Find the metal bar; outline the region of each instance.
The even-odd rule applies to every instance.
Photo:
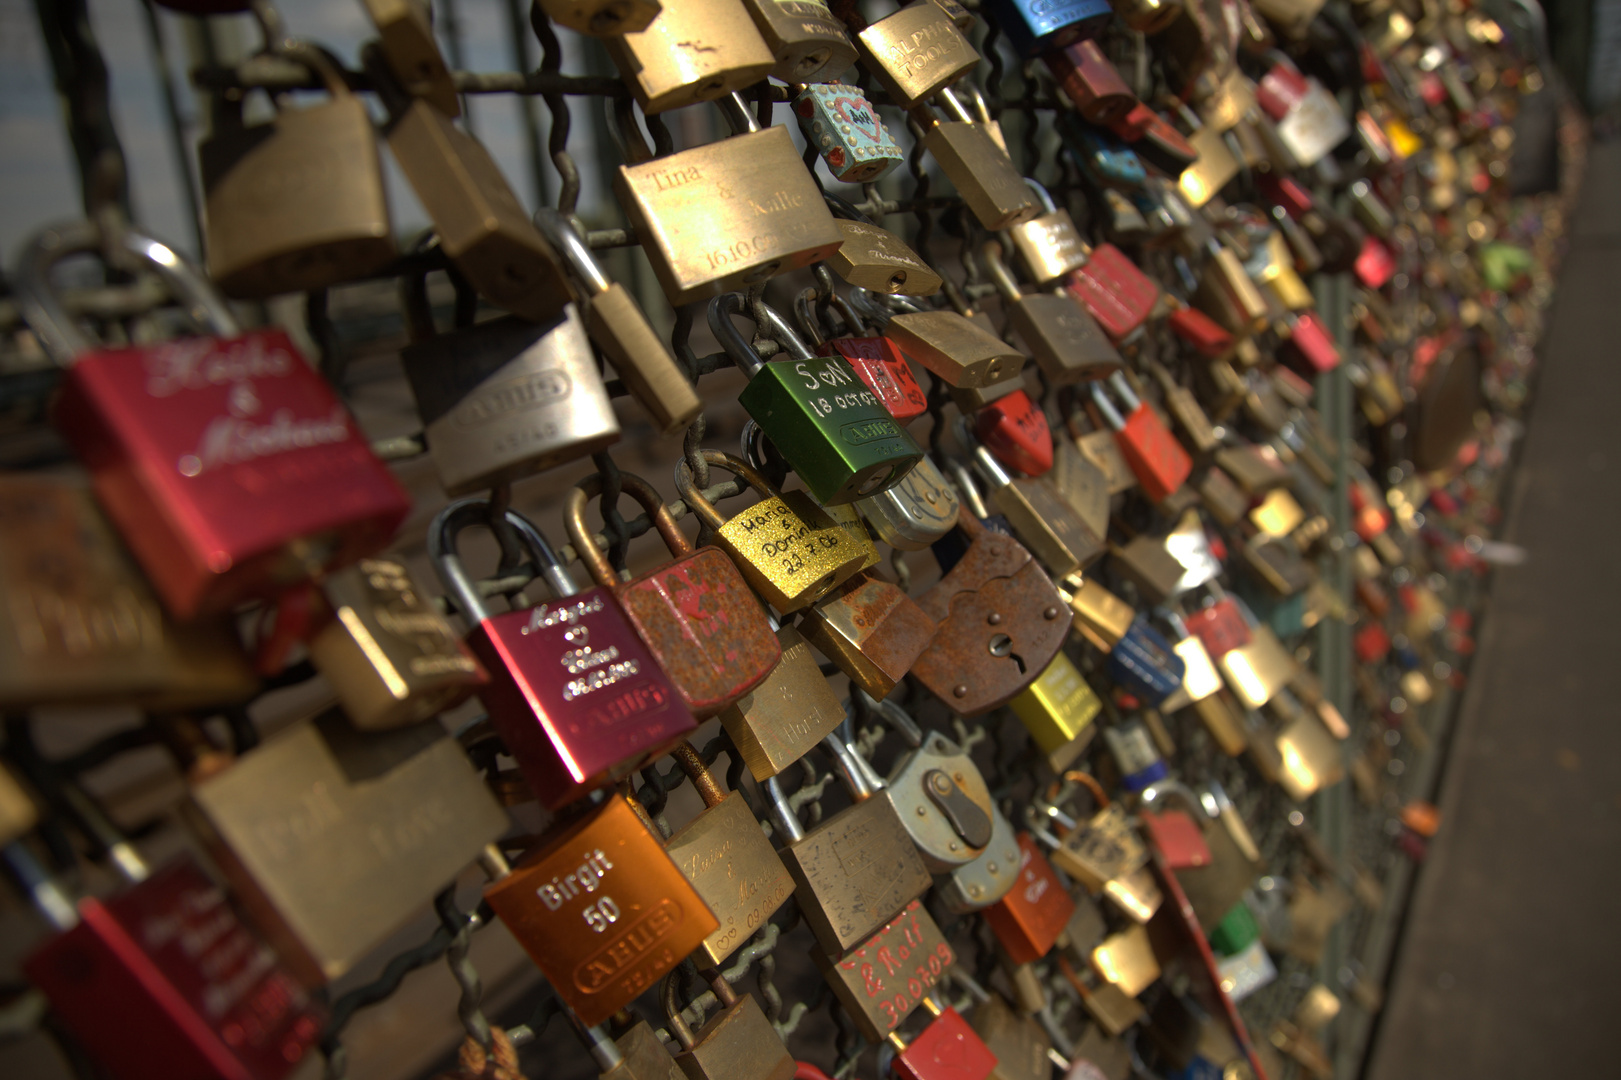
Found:
[[[192,160],[186,132],[187,125],[181,113],[178,94],[161,23],[152,0],[140,0],[153,65],[156,69],[163,99],[176,171],[180,179],[194,244],[193,251],[199,254],[205,251],[202,227],[202,206],[196,177],[192,171]]]

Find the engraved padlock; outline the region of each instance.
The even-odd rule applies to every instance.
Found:
[[[365,106],[349,89],[324,53],[307,43],[287,41],[276,52],[315,70],[332,100],[309,108],[279,110],[271,123],[241,127],[240,103],[222,108],[221,115],[237,121],[216,131],[197,146],[205,199],[205,231],[209,274],[223,293],[237,297],[259,297],[315,289],[371,276],[397,257],[374,126]]]
[[[734,991],[719,970],[712,972],[708,981],[721,1008],[694,1033],[684,1018],[677,999],[676,976],[666,979],[662,996],[667,1024],[679,1049],[675,1062],[689,1080],[728,1080],[735,1077],[749,1077],[764,1080],[793,1080],[797,1065],[774,1026],[751,995]]]
[[[510,482],[602,450],[619,440],[621,433],[576,306],[567,304],[559,318],[536,322],[514,316],[493,319],[441,335],[434,329],[425,273],[405,278],[400,285],[412,342],[401,351],[401,362],[422,420],[430,456],[446,493],[456,496]]]
[[[775,630],[783,658],[756,688],[722,713],[719,720],[757,782],[763,782],[781,772],[818,744],[842,722],[843,711],[808,642],[796,627],[784,624]]]
[[[915,2],[873,23],[858,34],[856,43],[863,65],[888,93],[892,103],[907,110],[968,75],[978,64],[981,58],[952,18],[940,7],[927,1]]]
[[[781,660],[781,652],[767,617],[737,568],[720,549],[707,547],[695,552],[655,490],[646,481],[629,473],[619,474],[623,489],[644,507],[675,560],[623,582],[594,540],[584,518],[586,504],[603,490],[600,474],[590,474],[566,494],[564,519],[574,549],[600,587],[611,589],[625,614],[670,679],[695,719],[704,720],[726,709],[757,686]]]
[[[1056,51],[1099,35],[1111,20],[1113,12],[1107,0],[1060,0],[1054,3],[1037,0],[988,0],[986,9],[1021,58],[1032,59],[1039,55]]]
[[[1015,378],[1022,369],[1025,357],[997,336],[985,325],[955,310],[939,310],[891,297],[886,305],[866,300],[857,289],[851,292],[859,310],[878,322],[884,336],[897,346],[904,357],[924,368],[952,388],[989,387]],[[901,304],[898,311],[889,305]]]
[[[1026,832],[1017,836],[1020,860],[1016,883],[1006,896],[983,911],[983,917],[990,926],[1003,950],[1014,964],[1030,963],[1046,955],[1064,929],[1075,909],[1075,903],[1061,883],[1033,837]]]
[[[468,698],[486,679],[482,668],[419,587],[403,563],[393,559],[373,557],[329,576],[321,583],[332,618],[310,638],[307,646],[312,663],[326,677],[350,721],[363,730],[386,729],[426,720]]]
[[[857,61],[856,49],[846,34],[844,24],[833,15],[824,0],[742,0],[775,61],[770,74],[787,83],[825,82],[842,76]]]
[[[488,502],[468,498],[451,504],[434,519],[429,531],[429,553],[440,578],[468,626],[467,644],[484,665],[490,681],[479,692],[493,724],[535,795],[548,809],[557,809],[625,775],[694,729],[696,722],[609,590],[597,587],[578,592],[545,539],[530,522],[510,510],[506,517],[556,596],[527,609],[492,614],[456,551],[457,536],[469,526],[490,523]]]
[[[920,901],[913,900],[897,915],[840,960],[831,959],[815,948],[810,955],[859,1031],[870,1041],[879,1042],[909,1017],[923,998],[956,963],[956,954]]]
[[[972,117],[951,90],[942,88],[937,95],[954,119],[942,122],[926,103],[912,106],[911,117],[923,129],[923,147],[932,155],[984,229],[995,231],[1039,216],[1041,205],[1014,167],[1005,149],[996,139],[990,126]]]
[[[817,501],[831,506],[874,494],[898,482],[923,457],[922,449],[840,355],[814,356],[779,314],[762,304],[756,309],[765,322],[759,327],[787,353],[789,359],[765,362],[736,327],[731,317],[743,311],[744,297],[734,292],[714,299],[709,306],[709,325],[724,349],[750,380],[738,399]]]
[[[537,0],[539,6],[550,20],[582,34],[605,38],[644,31],[663,9],[659,0]]]
[[[628,390],[653,418],[655,428],[664,436],[686,429],[702,410],[702,404],[691,382],[652,327],[636,298],[620,283],[610,281],[583,240],[558,211],[543,207],[535,212],[534,222],[555,248],[561,252],[586,296],[583,307],[586,332],[605,352]]]
[[[954,490],[932,460],[926,456],[898,484],[875,495],[858,500],[854,505],[882,541],[894,548],[906,551],[924,550],[955,527],[958,514],[958,501]]]
[[[667,5],[640,31],[619,31],[603,37],[607,52],[643,110],[650,115],[722,97],[759,81],[770,74],[776,61],[742,0],[699,0]]]
[[[229,608],[243,599],[268,595],[381,550],[408,511],[411,502],[329,386],[281,331],[264,330],[242,335],[223,298],[174,250],[134,229],[123,229],[115,242],[129,257],[150,267],[218,335],[119,348],[97,347],[64,309],[49,280],[50,268],[65,256],[102,249],[101,229],[85,222],[47,228],[28,241],[14,282],[22,315],[53,360],[68,367],[54,410],[55,426],[89,467],[98,500],[131,549],[169,611],[180,618]]]
[[[1101,700],[1066,654],[1061,651],[1033,683],[1009,702],[1009,707],[1024,725],[1039,749],[1054,763],[1067,766],[1091,738],[1092,723],[1102,708]]]
[[[983,245],[982,256],[996,286],[1004,300],[1004,306],[1014,328],[1051,385],[1064,385],[1106,376],[1122,366],[1121,356],[1086,309],[1070,294],[1024,293],[1014,280],[1002,257],[1001,245],[993,240]]]
[[[959,526],[971,540],[968,550],[950,572],[919,599],[919,606],[940,625],[934,640],[913,667],[913,673],[937,697],[959,715],[975,716],[1006,703],[1044,670],[1063,643],[1071,620],[1070,609],[1032,557],[1014,538],[992,532],[964,509],[959,516]]]
[[[1068,210],[1059,208],[1045,188],[1027,177],[1026,183],[1035,193],[1042,208],[1041,215],[1012,226],[1006,231],[1031,277],[1042,287],[1085,265],[1091,249],[1077,229]]]
[[[749,286],[831,256],[844,240],[785,126],[761,128],[751,109],[734,93],[718,101],[734,136],[651,160],[638,159],[618,169],[614,181],[616,193],[670,302],[677,306],[713,296],[729,289]],[[732,197],[717,203],[715,192],[727,191]]]
[[[827,201],[836,218],[845,243],[828,260],[829,267],[849,284],[877,293],[889,295],[928,296],[938,292],[944,280],[897,236],[875,224],[849,204],[832,196],[827,196]]]
[[[817,149],[835,179],[845,183],[873,183],[886,175],[903,161],[903,155],[889,134],[877,110],[857,87],[834,82],[811,84],[798,92],[793,103],[793,110],[806,141]]]
[[[1065,287],[1091,314],[1112,341],[1121,343],[1131,339],[1143,325],[1159,300],[1160,291],[1157,285],[1114,245],[1105,243],[1092,249],[1085,264],[1065,276]]]

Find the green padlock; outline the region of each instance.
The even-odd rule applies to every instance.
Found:
[[[708,320],[717,340],[751,381],[738,398],[815,499],[824,506],[843,504],[887,490],[905,477],[923,456],[923,450],[840,355],[815,357],[779,314],[761,304],[758,308],[767,324],[761,328],[791,359],[763,363],[731,319],[745,312],[745,296],[729,292],[710,301]]]

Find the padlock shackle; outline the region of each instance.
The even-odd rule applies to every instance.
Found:
[[[764,367],[765,363],[732,321],[732,316],[745,314],[744,307],[746,299],[742,293],[733,292],[720,295],[710,301],[707,311],[708,325],[725,352],[751,381]]]
[[[864,786],[871,792],[880,791],[888,787],[887,781],[855,748],[857,737],[854,722],[854,704],[847,698],[843,704],[844,718],[834,732],[843,742],[848,753],[848,760],[855,768]]]
[[[352,92],[334,60],[320,46],[302,39],[286,38],[272,46],[270,51],[311,69],[321,80],[328,93],[335,98],[352,96]]]
[[[565,1005],[561,1010],[566,1014],[573,1029],[590,1054],[593,1060],[598,1066],[601,1073],[607,1073],[624,1062],[623,1055],[614,1041],[604,1028],[599,1025],[585,1025],[574,1012]]]
[[[726,523],[714,505],[698,488],[689,463],[683,458],[676,463],[675,476],[677,487],[688,507],[710,528],[718,529]],[[781,494],[761,474],[746,462],[735,456],[719,450],[704,448],[701,452],[706,463],[730,471],[765,498]]]
[[[661,995],[661,1000],[671,1034],[674,1036],[683,1051],[691,1051],[696,1041],[690,1027],[684,1018],[677,997],[677,981],[680,969],[671,972],[664,980]]]
[[[1010,486],[1013,482],[1011,475],[985,446],[976,442],[973,446],[974,464],[985,476],[988,484],[995,490]]]
[[[1111,805],[1111,801],[1099,781],[1089,774],[1079,770],[1067,770],[1062,777],[1062,781],[1078,783],[1087,789],[1094,799],[1097,810],[1107,809]]]
[[[936,98],[955,122],[973,124],[979,122],[969,111],[951,87],[943,87],[936,93]]]
[[[949,468],[960,490],[959,523],[963,512],[967,512],[977,522],[988,516],[989,511],[968,470],[962,463],[953,461]]]
[[[557,209],[542,206],[533,214],[533,223],[553,248],[562,254],[579,282],[587,288],[592,295],[599,295],[610,291],[611,283],[586,242]]]
[[[857,208],[855,204],[831,192],[823,192],[824,201],[828,208],[835,218],[866,224],[870,226],[879,227],[877,222]]]
[[[52,360],[61,366],[70,366],[77,356],[96,348],[96,343],[80,329],[61,302],[50,282],[50,270],[61,260],[71,255],[103,251],[104,240],[111,240],[117,253],[158,272],[175,298],[185,304],[189,316],[216,337],[236,337],[243,332],[227,302],[204,274],[168,245],[128,226],[109,238],[95,222],[84,220],[48,226],[28,238],[19,256],[13,285],[20,314]]]
[[[733,91],[714,100],[725,118],[734,137],[757,132],[762,130],[759,120],[739,91]]]
[[[1036,195],[1046,215],[1057,213],[1059,209],[1050,193],[1043,184],[1031,177],[1024,177],[1025,183]]]
[[[478,525],[490,527],[490,501],[480,497],[469,497],[450,503],[431,522],[428,531],[428,553],[437,575],[470,626],[480,625],[492,617],[456,549],[459,534],[468,527]],[[559,598],[574,595],[578,590],[563,569],[553,549],[538,528],[515,510],[508,508],[504,516],[528,548],[540,571]]]
[[[692,782],[706,808],[713,808],[720,805],[727,796],[689,740],[682,740],[669,752],[680,768]]]
[[[1023,294],[1004,258],[1001,243],[994,238],[986,241],[981,250],[983,261],[991,276],[993,284],[1005,300],[1015,302],[1022,298]]]
[[[818,326],[813,304],[820,299],[820,290],[815,287],[808,286],[796,296],[794,303],[794,313],[800,329],[815,347],[821,348],[827,340],[822,328]]]
[[[846,741],[841,730],[836,730],[824,738],[821,744],[833,760],[833,770],[841,779],[855,802],[862,802],[872,797],[874,789],[868,782],[867,776],[855,759],[859,757]]]
[[[66,933],[79,925],[80,918],[76,905],[71,897],[21,841],[18,840],[0,847],[0,861],[4,863],[17,883],[28,896],[36,909],[56,931]]]
[[[1200,801],[1193,791],[1178,780],[1164,779],[1149,784],[1138,793],[1139,803],[1138,810],[1141,812],[1156,809],[1155,804],[1163,803],[1168,797],[1173,797],[1181,801],[1192,813],[1197,820],[1205,820],[1209,817]]]
[[[585,510],[589,501],[602,493],[603,479],[599,472],[585,477],[565,495],[564,524],[576,553],[598,584],[609,587],[619,584],[620,580],[606,556],[598,546],[585,520]],[[655,528],[671,552],[678,558],[691,554],[694,549],[678,526],[662,498],[649,482],[631,473],[620,472],[621,489],[637,500],[648,513]]]
[[[1091,397],[1109,428],[1117,432],[1125,428],[1125,421],[1114,403],[1108,398],[1106,393],[1098,382],[1092,382],[1087,385]]]
[[[787,796],[782,792],[780,781],[777,776],[772,776],[765,781],[763,786],[767,796],[773,821],[784,836],[789,844],[795,843],[804,838],[805,831],[797,816],[789,805]]]

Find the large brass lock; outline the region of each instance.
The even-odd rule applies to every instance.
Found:
[[[913,118],[923,130],[923,144],[958,190],[971,212],[985,229],[996,231],[1039,216],[1042,208],[1035,195],[1018,173],[992,127],[973,118],[948,88],[938,93],[955,118],[942,122],[926,104],[913,107]]]
[[[863,64],[888,93],[893,104],[909,109],[969,74],[981,60],[963,32],[942,8],[929,2],[915,2],[870,25],[858,35],[857,44]]]
[[[776,667],[782,656],[768,619],[737,568],[721,550],[707,547],[695,553],[656,491],[645,480],[628,473],[620,473],[623,490],[643,505],[676,561],[622,582],[593,538],[583,516],[587,502],[602,491],[601,474],[590,474],[566,495],[565,521],[574,549],[599,585],[612,590],[629,620],[676,687],[694,718],[701,720],[717,714],[754,689]]]
[[[1051,385],[1063,385],[1106,376],[1120,369],[1123,363],[1118,351],[1084,307],[1068,294],[1023,293],[1002,259],[1001,244],[989,240],[982,249],[983,258],[1004,301],[1013,328],[1032,355]]]
[[[721,714],[720,721],[757,782],[762,782],[782,772],[830,734],[842,721],[844,713],[810,646],[797,628],[783,625],[775,631],[783,657],[763,682]]]
[[[451,74],[435,39],[428,6],[423,0],[363,0],[367,13],[378,32],[383,58],[403,90],[411,96],[425,99],[436,109],[453,119],[461,115],[461,103]]]
[[[1003,705],[1042,673],[1061,647],[1073,617],[1068,606],[1027,550],[1011,537],[992,532],[965,510],[960,513],[959,525],[972,541],[965,555],[940,582],[919,598],[919,606],[940,625],[933,642],[914,665],[913,672],[927,689],[958,714],[971,717]]]
[[[606,49],[643,110],[650,115],[722,97],[765,78],[773,70],[774,58],[741,0],[701,0],[667,5],[639,31],[617,31],[603,38]]]
[[[857,52],[845,32],[844,26],[822,0],[742,0],[775,61],[770,74],[787,83],[827,82],[840,76],[856,62]]]
[[[934,636],[936,625],[904,591],[869,570],[859,573],[810,607],[800,625],[807,640],[835,663],[863,692],[882,700],[901,681]]]

